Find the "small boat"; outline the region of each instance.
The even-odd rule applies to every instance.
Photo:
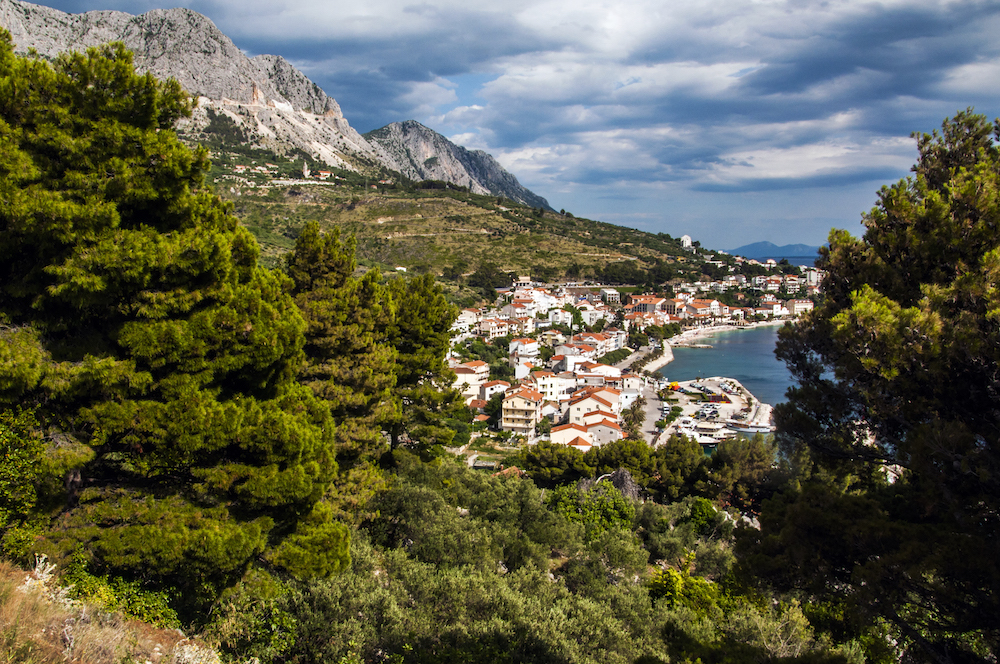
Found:
[[[751,434],[761,433],[765,434],[774,432],[775,428],[773,425],[765,424],[740,422],[732,420],[728,420],[727,426],[738,433]]]

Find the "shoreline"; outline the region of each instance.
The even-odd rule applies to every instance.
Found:
[[[664,343],[662,347],[663,351],[662,355],[649,363],[643,367],[642,371],[654,372],[673,361],[674,357],[673,355],[672,346],[668,343]]]
[[[733,422],[741,412],[742,425],[770,429],[759,433],[774,433],[773,405],[761,401],[738,380],[730,377],[720,376],[706,377],[700,382],[718,392],[722,383],[727,382],[735,386],[736,390],[729,393],[730,402],[718,406],[721,412],[707,418],[699,417],[696,413],[706,404],[699,399],[694,399],[684,392],[674,393],[676,401],[659,401],[660,404],[679,405],[682,409],[681,416],[669,425],[654,438],[653,445],[662,444],[661,440],[668,440],[670,435],[677,434],[684,435],[712,448],[724,439],[732,437],[732,434],[743,436],[753,435],[748,433],[739,433],[734,427]],[[699,381],[694,380],[678,381],[681,387],[690,389],[691,384]],[[698,419],[699,423],[693,423],[692,419]]]
[[[686,330],[679,335],[664,341],[664,355],[643,369],[653,372],[667,365],[674,359],[672,351],[672,347],[712,347],[709,345],[693,343],[699,340],[711,336],[716,333],[721,332],[754,329],[758,327],[781,325],[789,322],[794,323],[794,319],[790,320],[777,320],[762,321],[740,326],[729,324],[708,326]]]
[[[754,322],[744,325],[722,324],[724,325],[713,325],[689,329],[674,337],[666,341],[672,346],[687,346],[696,341],[720,332],[745,330],[768,326],[784,325],[786,323],[794,323],[796,319],[782,319],[780,320],[771,320]]]

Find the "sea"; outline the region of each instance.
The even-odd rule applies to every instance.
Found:
[[[736,379],[760,401],[773,405],[785,401],[785,392],[793,383],[792,376],[784,364],[775,358],[774,351],[779,326],[773,325],[746,329],[716,332],[709,336],[699,338],[697,343],[711,345],[711,348],[673,348],[674,360],[657,371],[671,381],[682,381],[717,376],[723,376]]]

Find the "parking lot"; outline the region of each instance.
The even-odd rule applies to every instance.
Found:
[[[721,426],[728,421],[750,422],[755,421],[767,422],[770,418],[770,406],[762,405],[737,381],[723,377],[712,377],[700,380],[682,381],[677,384],[679,389],[669,392],[669,397],[677,401],[661,401],[655,394],[651,394],[647,408],[647,417],[652,419],[645,428],[655,431],[655,421],[663,418],[672,406],[680,406],[682,410],[678,419],[671,423],[659,437],[657,444],[666,440],[682,426],[682,421],[703,423],[704,426],[715,422]],[[713,398],[719,401],[713,402]]]

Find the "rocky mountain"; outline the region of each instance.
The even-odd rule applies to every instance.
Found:
[[[188,92],[200,97],[192,119],[178,126],[183,130],[197,130],[207,126],[211,112],[226,115],[238,125],[253,144],[278,152],[299,151],[310,156],[315,163],[357,171],[382,167],[416,179],[437,179],[468,187],[480,193],[502,195],[535,206],[549,208],[546,202],[523,187],[487,153],[466,151],[416,123],[412,123],[441,140],[422,140],[420,150],[410,149],[416,154],[424,154],[421,163],[437,160],[441,167],[427,170],[428,176],[414,169],[410,159],[394,147],[395,141],[368,140],[349,125],[336,101],[284,58],[273,55],[247,56],[205,16],[185,8],[154,10],[137,16],[117,11],[94,11],[75,15],[18,0],[0,0],[0,24],[11,33],[17,53],[33,49],[49,59],[64,51],[81,50],[111,41],[121,41],[133,52],[136,69],[163,78],[176,78]],[[377,132],[396,133],[392,125]],[[440,150],[440,154],[426,151],[432,145]]]
[[[415,121],[411,120],[392,124],[364,135],[369,141],[379,145],[390,155],[399,166],[399,171],[412,180],[440,180],[468,187],[472,193],[500,195],[533,207],[551,209],[547,201],[524,187],[489,154],[481,150],[471,151],[455,144],[440,134]]]
[[[226,99],[245,104],[268,101],[286,104],[318,114],[340,113],[339,105],[317,88],[313,90],[304,85],[309,81],[284,60],[270,56],[250,59],[206,17],[188,9],[154,10],[137,16],[115,11],[97,11],[80,14],[69,14],[49,8],[13,0],[0,0],[0,21],[12,34],[16,50],[22,52],[32,48],[48,58],[68,50],[81,50],[114,40],[122,41],[133,52],[136,68],[141,72],[150,71],[160,78],[174,77],[190,92],[216,100]],[[270,76],[271,72],[282,72],[277,84]]]
[[[187,91],[199,96],[199,104],[191,121],[197,126],[208,123],[208,109],[231,116],[256,144],[282,152],[294,147],[330,165],[356,170],[366,165],[388,163],[392,159],[360,136],[346,121],[338,104],[283,58],[267,55],[249,58],[205,16],[185,8],[154,10],[137,16],[115,11],[95,11],[75,15],[17,0],[0,0],[0,24],[11,32],[18,53],[34,49],[47,58],[64,51],[81,50],[117,39],[133,51],[137,71],[148,71],[161,78],[175,77]]]

